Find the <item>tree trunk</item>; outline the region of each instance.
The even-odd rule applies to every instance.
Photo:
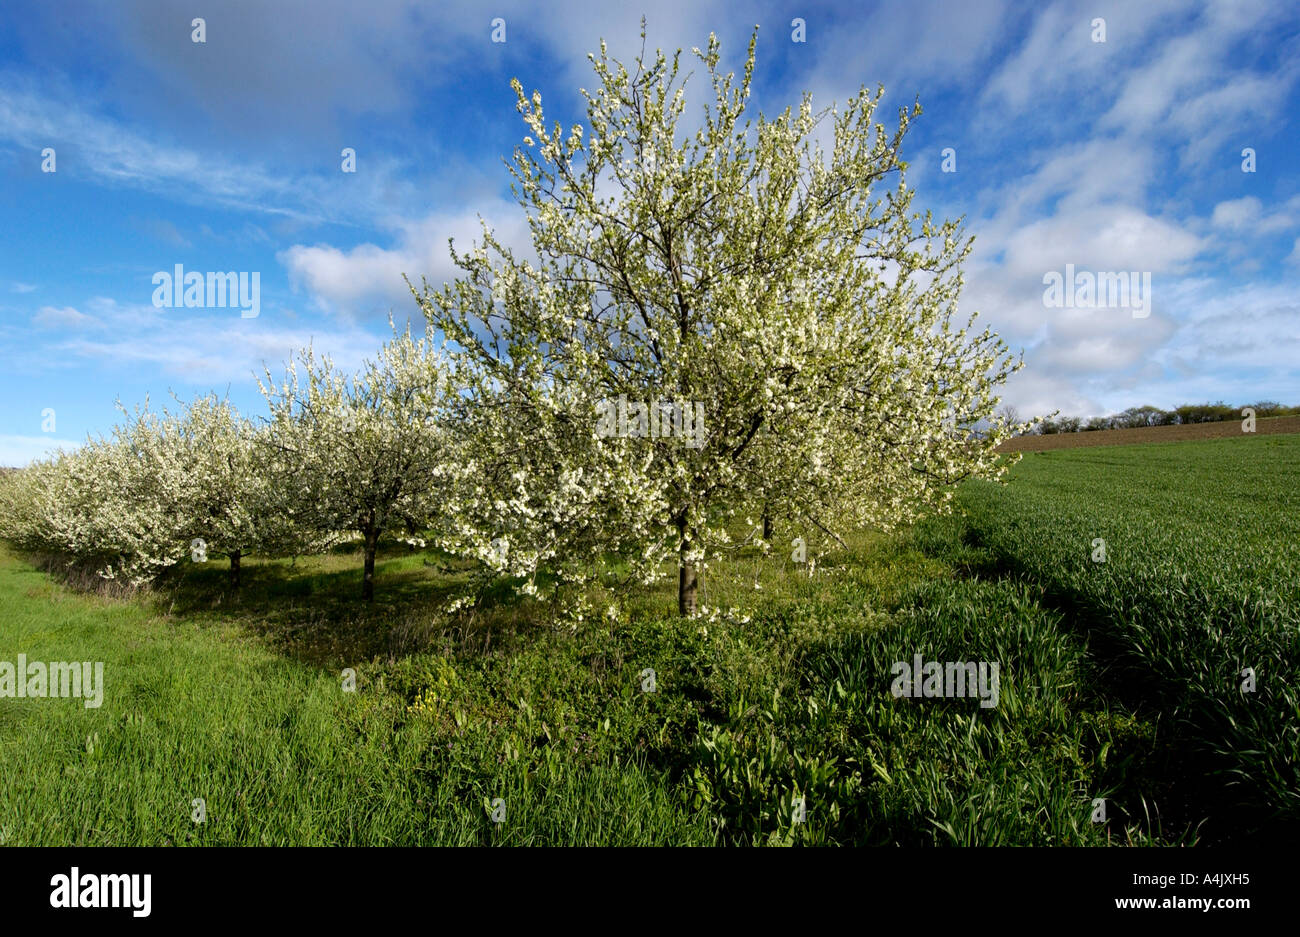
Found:
[[[229,554],[230,566],[230,586],[238,588],[241,583],[241,550],[234,550]]]
[[[378,537],[378,532],[365,532],[365,551],[363,589],[363,599],[367,601],[373,600],[374,594],[374,568]]]
[[[762,539],[766,542],[770,543],[773,531],[771,516],[765,513],[762,518]]]
[[[679,569],[679,614],[683,617],[692,617],[697,613],[698,599],[698,575],[695,566],[687,561],[687,555],[691,546],[686,527],[686,518],[684,514],[678,519],[678,527],[681,538]]]

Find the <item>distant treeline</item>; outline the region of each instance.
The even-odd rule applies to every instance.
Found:
[[[1084,419],[1077,417],[1064,417],[1056,420],[1048,419],[1042,421],[1030,430],[1031,434],[1046,435],[1064,433],[1229,421],[1243,419],[1242,410],[1246,407],[1252,408],[1257,418],[1300,415],[1300,407],[1283,405],[1273,401],[1263,401],[1234,407],[1220,401],[1213,404],[1188,404],[1167,411],[1153,406],[1132,407],[1118,414]]]

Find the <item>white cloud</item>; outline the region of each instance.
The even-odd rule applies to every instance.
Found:
[[[1011,275],[1041,275],[1050,270],[1060,270],[1065,263],[1098,271],[1151,271],[1155,273],[1180,270],[1202,250],[1202,239],[1176,224],[1130,208],[1099,208],[1046,218],[1020,227],[1003,242],[1006,252],[1005,267]]]
[[[1262,205],[1259,199],[1253,196],[1249,196],[1221,202],[1214,207],[1211,221],[1214,226],[1234,230],[1243,230],[1254,224],[1262,213]]]
[[[1080,392],[1071,380],[1033,370],[1027,364],[1026,368],[1012,376],[1006,384],[1002,395],[1004,404],[1016,407],[1023,418],[1044,417],[1059,409],[1064,416],[1091,414],[1097,413],[1101,406],[1096,400]]]
[[[382,296],[396,296],[403,286],[401,276],[414,268],[414,258],[403,250],[387,250],[372,244],[362,244],[346,252],[328,245],[319,244],[312,246],[295,245],[279,254],[278,259],[287,267],[293,286],[305,288],[314,298],[338,305],[347,305],[365,297]]]
[[[64,307],[42,306],[33,316],[31,321],[36,327],[44,329],[85,327],[97,324],[97,320],[93,317],[85,314],[72,307]]]
[[[1041,348],[1025,356],[1034,366],[1050,373],[1096,376],[1126,371],[1143,361],[1162,346],[1176,331],[1175,321],[1155,310],[1144,318],[1134,318],[1131,309],[1049,309],[1048,338]]]
[[[1258,133],[1257,127],[1265,123],[1285,104],[1299,72],[1294,62],[1275,74],[1238,76],[1225,80],[1212,89],[1179,103],[1170,114],[1169,124],[1186,142],[1186,156],[1189,161],[1202,162],[1219,152],[1226,141],[1239,140],[1237,151],[1253,142]]]
[[[306,291],[320,308],[356,312],[362,307],[386,303],[406,303],[413,309],[415,304],[402,278],[404,273],[418,289],[424,276],[435,289],[445,281],[451,281],[463,273],[451,263],[448,239],[453,238],[457,252],[467,252],[474,242],[482,240],[481,214],[499,241],[514,250],[531,255],[531,242],[523,209],[513,202],[497,200],[481,205],[479,212],[435,213],[420,219],[391,219],[386,223],[394,232],[395,246],[386,249],[368,242],[345,250],[327,244],[295,245],[279,253],[276,258],[287,268],[291,284]]]
[[[405,175],[409,167],[395,158],[375,156],[368,159],[365,171],[340,188],[337,173],[288,173],[246,160],[224,157],[211,151],[160,141],[157,134],[142,134],[124,123],[30,87],[19,87],[12,83],[0,84],[0,140],[38,151],[45,146],[64,147],[78,154],[74,164],[60,161],[60,172],[88,172],[110,185],[124,185],[190,204],[206,205],[315,222],[363,223],[393,205],[410,203],[419,183]],[[186,240],[165,222],[153,223],[153,233],[175,243]]]
[[[329,354],[343,369],[354,371],[388,339],[387,328],[382,335],[356,325],[341,324],[317,329],[306,325],[289,328],[272,325],[273,315],[265,310],[259,318],[245,319],[225,313],[162,309],[141,305],[123,305],[101,296],[87,304],[99,312],[109,337],[75,338],[53,345],[50,351],[136,370],[142,365],[151,365],[164,375],[206,388],[230,383],[246,387],[269,366],[274,375],[297,350],[311,344],[319,354]]]
[[[1266,213],[1260,199],[1253,196],[1246,196],[1241,198],[1223,201],[1214,206],[1210,223],[1215,227],[1237,232],[1252,232],[1260,234],[1270,234],[1300,225],[1300,196],[1293,197],[1270,213]]]

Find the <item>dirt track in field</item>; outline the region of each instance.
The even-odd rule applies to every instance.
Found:
[[[1041,436],[1024,436],[1012,438],[998,447],[999,452],[1044,451],[1092,446],[1122,445],[1199,440],[1243,436],[1242,420],[1221,422],[1056,434]],[[1259,419],[1256,425],[1256,435],[1264,435],[1286,433],[1300,433],[1300,415]]]

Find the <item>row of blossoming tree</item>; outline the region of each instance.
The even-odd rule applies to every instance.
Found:
[[[755,58],[752,38],[742,78],[719,72],[720,46],[712,36],[707,51],[692,50],[706,67],[714,98],[693,131],[683,125],[684,85],[677,55],[639,56],[633,73],[606,53],[590,57],[601,85],[586,98],[587,125],[546,126],[539,94],[512,83],[529,132],[509,168],[532,234],[531,258],[520,258],[485,226],[482,244],[452,256],[464,274],[454,283],[410,289],[428,321],[427,335],[396,334],[360,374],[346,375],[307,348],[280,379],[259,380],[270,414],[251,422],[211,395],[159,415],[137,410],[111,436],[30,467],[9,482],[3,532],[24,546],[92,561],[104,575],[143,582],[192,555],[196,545],[229,558],[235,582],[242,555],[310,552],[352,535],[364,546],[364,595],[371,598],[377,544],[391,535],[423,540],[510,578],[526,594],[581,585],[618,570],[625,585],[676,575],[681,615],[697,613],[700,569],[727,550],[770,536],[772,521],[832,539],[864,524],[887,528],[946,503],[962,478],[999,473],[995,447],[1015,428],[994,417],[998,388],[1018,365],[995,336],[954,319],[970,242],[955,224],[912,213],[900,144],[919,107],[901,110],[895,131],[872,121],[884,89],[851,97],[845,110],[814,113],[809,96],[774,119],[745,119]],[[816,140],[829,119],[830,157]],[[699,414],[686,436],[682,414]]]
[[[347,538],[360,539],[364,549],[364,596],[372,598],[374,559],[382,534],[416,538],[432,525],[447,459],[437,400],[448,391],[447,374],[428,339],[414,340],[409,333],[395,336],[358,375],[341,375],[331,361],[305,348],[280,380],[259,381],[270,413],[256,421],[242,417],[227,401],[210,394],[153,413],[147,405],[129,413],[111,434],[36,463],[6,479],[0,504],[4,535],[24,549],[94,570],[100,577],[140,586],[183,562],[228,558],[232,585],[239,584],[243,556],[281,556],[317,552]]]

